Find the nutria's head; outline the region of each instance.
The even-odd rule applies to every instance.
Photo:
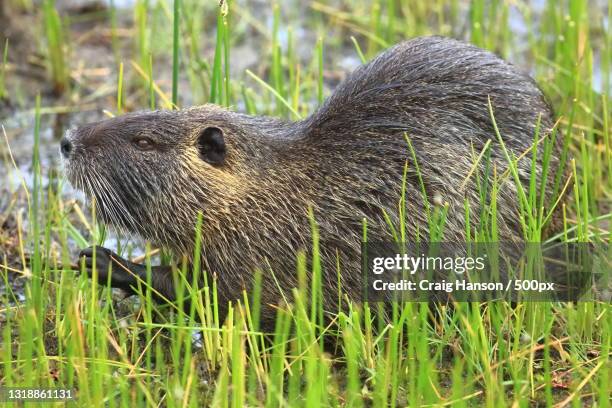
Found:
[[[256,147],[258,128],[251,122],[253,118],[228,111],[212,105],[205,106],[177,111],[159,111],[130,114],[85,125],[67,132],[60,148],[69,182],[95,200],[98,215],[103,222],[161,244],[176,245],[186,234],[186,228],[193,236],[193,226],[200,211],[204,213],[213,208],[217,212],[219,203],[229,204],[249,184],[248,169],[249,156]]]

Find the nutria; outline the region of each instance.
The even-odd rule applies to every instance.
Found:
[[[240,114],[211,104],[182,110],[134,113],[90,124],[68,132],[61,146],[68,178],[75,186],[95,198],[98,215],[104,223],[143,237],[181,257],[193,258],[197,215],[202,216],[201,269],[217,277],[219,305],[242,298],[243,290],[250,287],[256,267],[263,271],[262,304],[278,304],[282,291],[297,286],[295,253],[312,247],[310,208],[319,228],[326,308],[333,311],[338,300],[338,265],[342,292],[356,299],[361,289],[360,249],[365,218],[369,240],[393,240],[388,223],[399,226],[398,206],[405,166],[408,161],[405,189],[407,211],[405,222],[412,241],[417,233],[428,238],[427,206],[448,205],[444,241],[465,241],[465,201],[469,202],[471,223],[477,224],[482,204],[472,167],[487,141],[491,141],[490,161],[501,175],[508,166],[490,118],[489,99],[506,148],[517,157],[531,147],[540,117],[540,138],[553,128],[553,112],[535,82],[523,72],[489,52],[453,39],[426,37],[403,42],[387,50],[348,76],[318,110],[304,120],[291,121]],[[104,248],[88,249],[81,253],[90,269],[95,251],[100,282],[106,283],[108,266],[112,265],[111,285],[129,290],[137,283],[126,267],[145,280],[145,267],[126,261]],[[497,195],[497,227],[500,241],[522,240],[523,233],[519,219],[519,200],[513,179],[509,176]],[[175,297],[171,267],[153,267],[153,288],[170,301]],[[519,160],[519,172],[523,183],[530,179],[531,153]],[[558,150],[554,150],[550,163],[549,178],[559,164]],[[482,161],[476,166],[480,177],[492,177],[493,171],[484,174]],[[418,161],[414,164],[406,137],[410,140]],[[542,167],[539,159],[535,168],[539,179]]]

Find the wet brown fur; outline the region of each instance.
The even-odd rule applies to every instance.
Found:
[[[405,220],[410,240],[418,230],[425,239],[428,235],[427,214],[417,175],[404,135],[408,135],[415,149],[429,201],[449,203],[444,241],[465,241],[464,200],[469,200],[472,225],[477,225],[481,202],[473,177],[461,188],[485,142],[492,140],[492,159],[499,176],[508,168],[494,132],[488,108],[488,97],[493,105],[496,121],[508,149],[517,157],[532,145],[536,122],[541,114],[541,138],[553,127],[553,112],[534,81],[515,67],[488,52],[462,42],[438,37],[417,38],[394,46],[350,75],[321,107],[305,120],[294,122],[245,115],[211,105],[176,111],[160,111],[131,114],[81,127],[71,135],[76,151],[67,166],[68,177],[80,188],[96,197],[103,221],[171,249],[178,256],[194,254],[196,216],[202,212],[202,269],[217,276],[221,303],[237,299],[250,287],[255,267],[264,271],[262,302],[274,305],[282,298],[270,270],[290,299],[289,289],[296,285],[296,252],[311,248],[311,231],[307,208],[312,208],[320,231],[325,297],[333,311],[337,297],[337,261],[341,269],[342,291],[357,299],[361,287],[360,252],[363,219],[367,219],[369,240],[392,240],[383,212],[399,227],[398,210],[404,167],[408,161],[406,192],[407,215]],[[497,198],[499,241],[524,239],[519,220],[519,198],[511,176],[501,186]],[[212,165],[203,160],[197,145],[202,130],[212,126],[222,129],[228,153],[222,165]],[[140,152],[129,141],[136,135],[144,135],[155,141],[155,150]],[[525,184],[531,176],[530,153],[519,162],[520,177]],[[558,150],[554,150],[550,173],[554,176],[558,163]]]

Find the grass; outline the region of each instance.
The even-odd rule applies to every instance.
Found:
[[[53,88],[56,93],[60,94],[66,90],[69,84],[69,74],[66,61],[66,49],[65,38],[62,21],[56,9],[54,0],[43,0],[43,15],[45,31],[46,45],[50,74],[53,84]]]
[[[179,57],[179,38],[180,16],[180,0],[174,0],[174,4],[173,25],[173,48],[172,81],[172,102],[174,106],[178,106],[178,91]]]
[[[9,41],[7,37],[3,48],[2,59],[2,65],[0,68],[0,100],[5,99],[8,94],[6,87],[6,74],[8,58]]]
[[[274,330],[266,341],[259,328],[261,295],[256,289],[231,305],[226,322],[220,322],[215,279],[190,279],[186,265],[178,269],[179,305],[189,296],[192,309],[154,304],[150,287],[142,281],[139,306],[113,300],[111,292],[72,267],[74,248],[104,241],[105,232],[79,203],[68,202],[62,195],[63,181],[40,161],[43,103],[53,104],[38,97],[34,109],[32,183],[21,182],[14,190],[27,204],[27,213],[0,207],[0,222],[10,213],[16,220],[16,236],[7,236],[0,228],[0,248],[11,248],[0,254],[0,277],[6,292],[0,299],[0,386],[68,387],[77,390],[78,405],[199,407],[204,406],[477,406],[580,405],[609,406],[612,320],[609,302],[593,301],[575,303],[523,302],[457,303],[451,306],[414,303],[394,306],[390,322],[377,318],[378,304],[354,304],[335,315],[331,326],[322,317],[317,222],[311,215],[313,239],[310,255],[300,253],[297,260],[298,287],[284,290],[290,306],[279,311]],[[555,105],[559,119],[557,136],[566,139],[566,163],[575,183],[569,189],[572,199],[560,205],[565,226],[559,237],[568,242],[610,241],[610,211],[612,160],[609,123],[609,62],[611,34],[585,0],[546,1],[539,19],[532,18],[535,12],[522,3],[473,1],[469,10],[463,10],[459,1],[396,2],[389,0],[362,1],[340,7],[334,2],[313,2],[303,19],[287,21],[281,6],[269,6],[270,27],[261,27],[256,11],[235,2],[223,2],[223,7],[205,6],[194,0],[173,2],[136,1],[133,41],[137,56],[122,54],[114,8],[112,12],[111,36],[117,61],[117,111],[127,110],[131,94],[146,95],[138,108],[182,106],[179,78],[187,79],[196,103],[212,102],[255,113],[295,119],[305,117],[329,94],[325,78],[335,66],[327,59],[346,52],[358,61],[374,57],[381,49],[402,39],[432,32],[469,38],[472,42],[513,59],[522,57]],[[496,207],[502,178],[517,179],[516,158],[506,151],[510,171],[504,175],[485,165],[491,184],[475,172],[483,204],[480,224],[468,223],[468,236],[475,241],[496,241]],[[66,84],[69,74],[64,41],[69,29],[47,0],[43,12],[53,84]],[[517,190],[525,239],[537,242],[545,239],[544,229],[550,214],[543,212],[542,186],[534,180]],[[231,50],[253,30],[262,30],[267,42],[258,52],[264,68],[234,76],[230,68],[241,56]],[[427,207],[431,241],[443,237],[446,207],[432,204]],[[299,27],[315,32],[309,61],[299,57]],[[510,30],[510,11],[524,15],[529,31],[522,40]],[[409,242],[421,232],[407,230],[403,222],[394,232],[399,242]],[[25,302],[15,302],[14,280],[26,282]],[[418,169],[417,155],[407,134],[408,163]],[[401,220],[407,217],[407,200],[420,198],[402,196],[397,204]],[[201,42],[213,49],[210,61],[197,53]],[[135,245],[123,238],[120,251],[128,257]],[[159,80],[164,62],[170,65],[170,80]],[[342,348],[332,355],[324,346],[332,339]],[[474,160],[488,163],[488,151],[474,152]],[[537,148],[546,157],[551,141],[548,137]],[[208,20],[196,23],[190,10],[199,10]],[[555,196],[564,189],[564,179],[557,179]],[[592,76],[598,60],[601,85]],[[466,220],[475,219],[466,201]],[[7,172],[20,174],[7,164]]]

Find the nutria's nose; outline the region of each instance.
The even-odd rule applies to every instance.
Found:
[[[60,146],[60,150],[64,158],[68,158],[72,150],[72,143],[65,137],[61,139]]]

